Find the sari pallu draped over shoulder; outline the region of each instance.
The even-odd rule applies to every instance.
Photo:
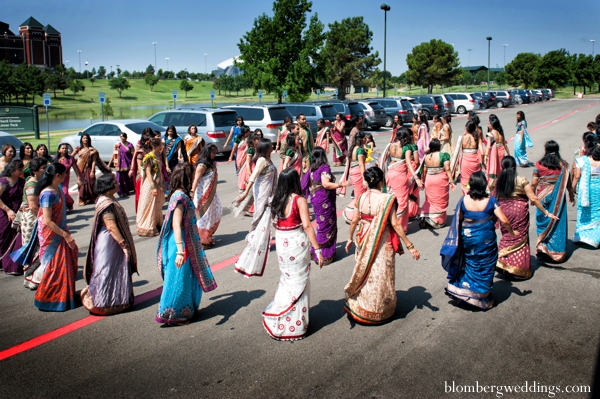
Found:
[[[157,255],[158,269],[164,279],[165,267],[163,261],[163,250],[166,246],[166,238],[172,230],[172,217],[176,207],[181,203],[184,208],[182,221],[183,223],[183,235],[182,239],[184,246],[184,263],[189,260],[193,273],[204,292],[208,292],[217,288],[211,269],[201,244],[198,231],[196,226],[195,209],[192,201],[183,193],[179,192],[173,194],[166,213],[165,220],[158,240]]]
[[[379,166],[384,172],[386,180],[386,192],[394,194],[398,205],[396,212],[399,221],[405,231],[408,229],[409,217],[408,207],[409,201],[409,189],[411,189],[408,168],[405,159],[396,160],[394,163],[389,163],[384,161],[389,157],[389,150],[392,144],[387,144],[379,161]]]
[[[539,176],[540,181],[537,195],[544,209],[560,218],[558,221],[547,217],[540,210],[536,210],[537,236],[536,249],[538,254],[541,253],[546,255],[556,262],[563,262],[566,258],[566,253],[568,230],[568,222],[566,198],[567,185],[569,181],[569,170],[568,166],[563,166],[559,175],[551,175]],[[545,186],[541,191],[539,189],[543,182]]]
[[[177,164],[181,162],[188,162],[188,157],[186,149],[183,140],[179,137],[173,138],[169,138],[165,140],[165,148],[164,150],[167,155],[167,162],[170,170],[173,171]]]
[[[203,245],[214,245],[213,236],[220,223],[222,215],[222,208],[220,200],[217,194],[218,173],[215,164],[212,169],[206,171],[200,180],[193,200],[196,210],[197,226]]]
[[[518,278],[526,279],[532,277],[531,263],[530,256],[531,256],[529,240],[529,227],[530,223],[529,202],[526,197],[519,196],[514,198],[504,198],[499,200],[502,209],[508,219],[513,230],[521,233],[516,236],[510,235],[503,225],[500,225],[502,235],[498,245],[498,259],[496,268],[506,272]]]
[[[588,156],[583,156],[576,160],[578,166],[581,172],[581,177],[578,183],[578,198],[577,211],[576,230],[573,238],[573,242],[581,242],[592,246],[596,248],[600,247],[600,175],[596,173],[592,173],[592,168]]]
[[[370,223],[360,220],[356,238],[356,262],[350,282],[346,286],[344,290],[346,298],[344,305],[344,309],[352,318],[361,323],[368,324],[379,324],[387,321],[395,312],[396,303],[394,259],[395,255],[392,235],[396,234],[388,224],[389,216],[395,205],[395,197],[390,194],[382,194],[383,198],[379,202],[376,213]],[[402,246],[398,243],[397,253],[403,254]]]

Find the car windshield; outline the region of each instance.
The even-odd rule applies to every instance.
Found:
[[[334,118],[337,112],[333,105],[327,105],[325,106],[321,106],[321,110],[324,118]]]
[[[134,123],[126,124],[125,126],[137,134],[141,135],[144,129],[147,127],[151,128],[153,130],[161,132],[165,132],[165,128],[151,122],[138,122]]]
[[[220,112],[218,113],[214,113],[213,116],[214,123],[215,127],[231,126],[235,125],[235,121],[237,117],[237,113],[235,112]]]
[[[385,109],[380,105],[381,104],[374,102],[369,103],[369,105],[375,110]]]
[[[290,112],[284,107],[274,107],[268,109],[269,114],[271,118],[271,120],[276,121],[283,120],[287,116],[291,117],[292,116]]]

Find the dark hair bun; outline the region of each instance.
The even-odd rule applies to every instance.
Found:
[[[364,172],[363,176],[368,185],[370,189],[376,188],[379,184],[384,178],[384,173],[378,166],[374,166],[369,168]]]

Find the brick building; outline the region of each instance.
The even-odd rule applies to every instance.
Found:
[[[52,68],[63,63],[62,52],[61,34],[55,28],[50,25],[44,26],[34,18],[30,17],[19,26],[19,34],[15,35],[9,28],[8,23],[0,22],[0,60],[6,60],[13,65],[24,63],[37,66],[41,68]]]

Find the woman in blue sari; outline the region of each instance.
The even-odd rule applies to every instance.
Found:
[[[587,244],[596,248],[600,247],[600,146],[596,139],[596,144],[588,151],[587,156],[582,156],[576,160],[574,168],[573,188],[576,189],[578,195],[577,212],[576,231],[572,242],[579,242]]]
[[[523,167],[529,167],[529,161],[527,155],[527,148],[533,147],[533,143],[527,131],[527,125],[525,117],[524,112],[519,110],[517,113],[517,117],[516,134],[514,142],[514,157],[516,162],[518,166]]]
[[[469,180],[470,191],[463,197],[458,202],[453,220],[441,251],[442,265],[448,273],[448,282],[444,291],[450,296],[484,310],[491,308],[494,304],[491,292],[498,256],[498,248],[496,239],[495,224],[496,217],[509,233],[514,236],[520,233],[513,230],[508,219],[503,212],[497,200],[486,192],[487,181],[483,172],[479,171],[472,174]]]
[[[188,162],[188,158],[184,143],[177,133],[175,126],[169,126],[165,134],[165,147],[164,152],[167,158],[167,171],[170,175],[178,163]]]
[[[569,200],[574,206],[574,200],[568,163],[561,158],[558,144],[553,139],[545,143],[545,156],[535,164],[531,184],[544,209],[557,216],[559,220],[547,218],[545,214],[538,209],[536,211],[537,233],[538,237],[536,245],[537,255],[548,257],[555,262],[563,262],[566,258],[566,253],[568,230],[568,223],[566,199],[567,191],[569,195]]]
[[[158,266],[164,281],[163,288],[157,314],[155,318],[156,322],[171,325],[180,325],[188,323],[198,309],[202,295],[202,291],[209,292],[217,287],[201,243],[196,223],[196,214],[194,205],[189,195],[191,189],[194,173],[192,164],[184,163],[175,167],[171,178],[170,189],[171,197],[159,239],[157,251]]]

